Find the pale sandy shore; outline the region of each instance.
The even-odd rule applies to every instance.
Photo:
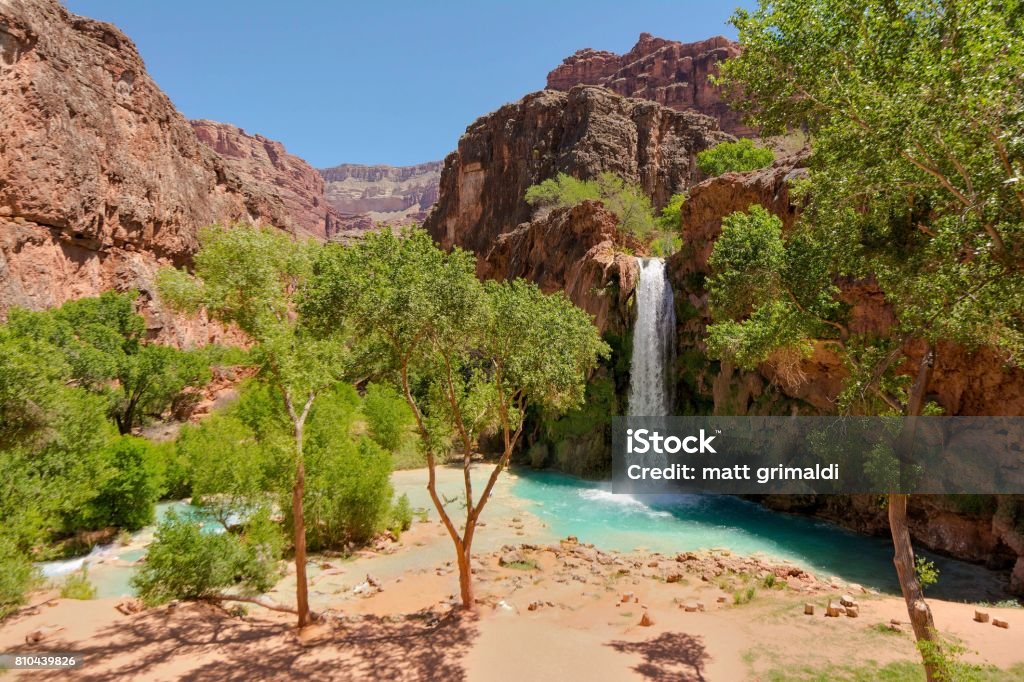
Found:
[[[795,567],[718,552],[677,555],[604,553],[597,548],[552,538],[537,519],[518,510],[501,486],[480,537],[481,551],[474,566],[479,602],[476,616],[461,616],[451,605],[458,588],[448,539],[437,520],[415,524],[399,543],[349,559],[317,559],[312,588],[314,608],[325,613],[325,624],[297,636],[290,617],[251,606],[243,617],[208,604],[181,604],[124,616],[113,599],[87,601],[55,600],[0,625],[0,651],[72,651],[84,656],[84,665],[74,672],[16,672],[11,679],[131,680],[482,680],[761,680],[780,670],[823,669],[830,664],[849,667],[916,660],[903,601],[846,584],[821,580]],[[1024,662],[1024,610],[987,608],[991,616],[1009,622],[1009,630],[973,622],[974,606],[931,600],[939,628],[965,645],[967,659],[1006,669]],[[845,594],[859,602],[858,617],[825,618],[824,605]],[[25,645],[26,634],[47,626],[62,628],[37,645]],[[287,601],[293,583],[286,577],[275,590],[276,599]],[[733,592],[743,593],[754,587],[750,603],[734,604]],[[804,616],[804,603],[816,604],[814,616]],[[774,587],[765,587],[767,574],[778,576]],[[904,622],[895,633],[888,629],[891,620]],[[501,566],[501,558],[522,560],[512,566]],[[381,589],[364,584],[369,573]]]

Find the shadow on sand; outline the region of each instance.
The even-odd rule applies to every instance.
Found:
[[[648,640],[636,642],[614,641],[606,645],[621,653],[639,654],[644,660],[632,669],[647,679],[662,682],[705,682],[704,665],[709,658],[702,638],[682,633],[667,633]]]
[[[467,678],[462,662],[478,632],[473,621],[450,616],[430,627],[420,620],[404,619],[400,621],[368,617],[330,631],[313,645],[300,644],[290,623],[259,620],[245,621],[231,617],[217,607],[201,604],[188,604],[175,609],[152,610],[102,630],[89,642],[46,641],[46,650],[74,651],[85,658],[82,667],[71,674],[65,671],[32,672],[26,679],[70,679],[100,682],[123,680],[173,679],[214,682],[291,679],[330,680],[435,680],[441,682],[461,682]]]

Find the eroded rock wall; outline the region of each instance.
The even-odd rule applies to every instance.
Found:
[[[684,43],[655,37],[648,33],[642,33],[634,47],[625,54],[589,49],[578,50],[547,75],[547,87],[556,90],[568,90],[579,84],[600,85],[624,96],[651,100],[680,111],[694,111],[716,118],[722,130],[738,136],[753,136],[756,132],[741,121],[740,115],[725,103],[721,89],[709,81],[709,76],[716,75],[721,62],[739,53],[739,44],[719,35],[696,43]]]
[[[447,156],[441,178],[439,199],[424,225],[443,247],[459,246],[484,255],[500,235],[531,219],[534,209],[524,201],[528,187],[563,172],[586,180],[608,170],[639,186],[661,207],[675,193],[686,189],[697,180],[696,153],[732,137],[718,130],[715,120],[692,112],[678,112],[652,102],[625,98],[599,87],[578,86],[565,93],[549,90],[529,95],[473,122],[460,140],[456,151]]]

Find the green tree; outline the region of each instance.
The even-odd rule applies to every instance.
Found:
[[[770,149],[755,146],[750,139],[743,138],[733,142],[723,142],[709,149],[699,152],[697,156],[697,165],[703,173],[711,178],[729,172],[741,172],[754,170],[770,166],[774,160],[774,154]]]
[[[155,447],[149,441],[131,436],[122,436],[111,441],[104,449],[104,457],[110,473],[85,510],[86,525],[90,527],[103,527],[114,526],[136,531],[154,520],[155,504],[163,487],[162,462]]]
[[[238,226],[230,229],[212,227],[199,231],[200,250],[195,259],[195,276],[171,268],[161,271],[158,283],[161,297],[178,310],[196,311],[204,307],[213,318],[236,325],[251,338],[254,344],[252,356],[260,365],[259,379],[270,383],[280,397],[292,427],[294,472],[292,498],[293,538],[296,568],[298,623],[301,628],[310,622],[306,568],[306,538],[303,509],[305,486],[304,427],[317,396],[348,373],[349,365],[343,324],[328,333],[314,336],[309,333],[295,305],[298,292],[308,277],[317,245],[313,242],[295,241],[281,231]]]
[[[362,409],[368,423],[371,436],[380,446],[390,451],[397,450],[403,438],[413,424],[413,416],[402,395],[390,385],[371,383],[366,388]]]
[[[122,434],[129,434],[142,415],[162,413],[185,388],[204,385],[209,379],[208,368],[201,355],[147,342],[145,321],[134,309],[135,294],[105,292],[102,296],[71,301],[56,309],[44,312],[33,312],[17,309],[11,310],[9,325],[13,333],[54,345],[63,355],[72,378],[80,386],[109,398],[111,416]]]
[[[638,186],[630,184],[614,173],[604,171],[594,180],[579,180],[563,173],[528,188],[525,198],[528,204],[544,209],[572,207],[586,200],[599,201],[616,216],[618,229],[643,241],[650,239],[656,225],[649,197]]]
[[[586,377],[606,349],[588,315],[571,304],[563,295],[545,296],[534,286],[520,282],[482,285],[476,278],[473,255],[458,249],[447,253],[438,249],[424,231],[411,229],[399,237],[383,230],[350,247],[332,246],[324,249],[301,310],[324,331],[347,321],[376,353],[410,407],[428,460],[428,493],[455,547],[463,608],[475,609],[471,569],[472,543],[480,515],[521,434],[524,412],[530,404],[558,412],[581,403]],[[449,442],[460,452],[464,482],[465,520],[461,530],[437,493],[436,463]],[[504,446],[479,496],[474,494],[471,472],[481,433],[496,428]]]
[[[1024,7],[1018,2],[1002,3],[967,0],[763,0],[756,11],[738,10],[733,19],[744,51],[724,64],[722,80],[766,135],[801,128],[813,139],[809,176],[801,191],[810,203],[790,234],[741,227],[763,221],[754,214],[730,225],[737,234],[717,245],[711,285],[716,324],[709,330],[718,353],[748,367],[788,348],[803,351],[816,339],[845,359],[850,371],[840,402],[845,409],[865,413],[923,415],[938,341],[956,342],[970,348],[983,345],[1001,351],[1010,363],[1018,361],[1024,348],[1024,247],[1024,135],[1024,92],[1019,83],[1024,64]],[[907,495],[889,495],[888,512],[895,549],[895,564],[915,634],[924,651],[936,638],[932,615],[917,579],[906,513]],[[881,335],[852,334],[834,283],[853,280],[881,290],[897,321],[892,329]],[[777,266],[763,291],[751,291],[749,279],[771,262]],[[913,436],[914,420],[909,418],[897,444],[899,452]],[[926,657],[926,674],[931,681],[938,674]]]
[[[668,256],[679,250],[682,246],[681,229],[681,218],[682,208],[687,195],[678,193],[673,195],[655,220],[658,235],[652,242],[652,252],[657,256]]]
[[[132,585],[147,606],[155,606],[176,599],[222,599],[253,602],[275,610],[292,610],[254,596],[271,589],[278,576],[276,566],[280,554],[281,542],[274,525],[265,514],[253,518],[241,534],[203,532],[196,518],[170,512],[157,528],[154,542],[149,546],[146,560],[132,579]],[[228,588],[236,590],[229,595],[224,593]]]

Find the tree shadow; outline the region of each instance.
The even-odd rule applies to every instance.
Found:
[[[619,641],[610,642],[606,645],[621,653],[638,654],[643,657],[644,661],[632,668],[646,679],[662,682],[705,682],[704,666],[709,658],[702,638],[682,633],[670,633],[666,632],[654,638],[639,642]]]
[[[84,642],[48,640],[38,648],[73,652],[83,657],[83,666],[71,673],[67,671],[40,671],[27,674],[26,679],[73,679],[91,682],[109,682],[114,680],[167,678],[170,672],[176,679],[209,682],[237,682],[266,679],[395,680],[436,680],[440,682],[461,682],[467,678],[462,662],[478,632],[474,621],[451,615],[437,622],[408,619],[399,620],[367,617],[329,631],[313,645],[300,644],[290,623],[261,620],[245,621],[232,617],[215,607],[201,604],[189,604],[177,608],[148,611],[104,629]],[[198,658],[210,659],[196,666],[193,661]],[[171,673],[177,664],[182,671]]]

